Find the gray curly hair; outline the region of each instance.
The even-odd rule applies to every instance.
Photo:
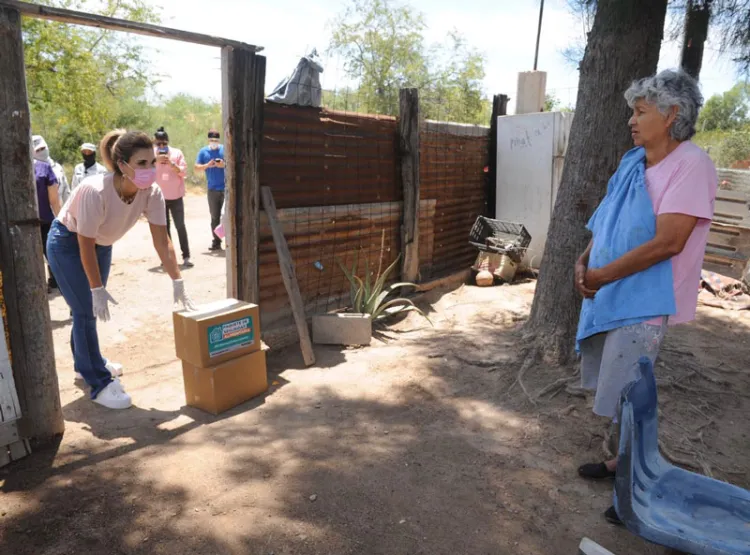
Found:
[[[696,131],[695,127],[699,111],[703,103],[703,98],[696,80],[683,71],[670,69],[661,72],[656,75],[635,81],[627,90],[624,95],[628,105],[632,108],[638,100],[642,99],[651,104],[655,104],[661,113],[666,115],[674,105],[678,108],[676,118],[670,129],[671,136],[678,141],[686,141],[695,135]]]

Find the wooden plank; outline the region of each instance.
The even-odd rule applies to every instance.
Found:
[[[719,190],[716,196],[713,222],[720,223],[750,228],[750,203],[747,196],[744,193],[725,190]]]
[[[286,289],[289,296],[295,322],[299,336],[302,353],[305,364],[309,366],[315,363],[315,359],[304,310],[304,306],[297,281],[294,267],[284,235],[278,222],[275,204],[271,190],[267,187],[262,187],[262,194],[263,205],[271,227],[279,259],[279,264]]]
[[[14,379],[6,343],[5,338],[4,320],[0,317],[0,423],[8,422],[19,418],[21,414],[19,402],[16,391]],[[4,445],[11,442],[2,443],[2,433],[0,433],[0,445]]]
[[[229,243],[227,247],[227,289],[230,297],[254,303],[259,302],[258,270],[260,159],[260,148],[262,140],[266,59],[250,51],[226,47],[222,51],[222,77],[225,157],[227,164],[226,174],[227,204],[229,231]]]
[[[726,276],[734,279],[747,280],[750,269],[750,228],[713,222],[711,226],[706,247],[703,268]]]
[[[24,59],[21,28],[21,17],[18,11],[0,6],[0,86],[0,119],[4,126],[0,139],[0,243],[0,270],[3,274],[3,284],[15,380],[22,417],[18,425],[22,437],[31,438],[43,443],[64,431],[55,361],[41,240],[37,210],[37,202],[30,148],[30,117],[24,73]]]
[[[402,280],[411,282],[417,281],[419,272],[419,244],[420,164],[420,122],[419,95],[417,89],[400,89],[399,94],[399,142],[400,164],[403,192],[402,251]]]
[[[213,36],[163,27],[151,24],[136,22],[89,13],[11,0],[0,0],[0,5],[17,10],[25,16],[34,18],[94,27],[98,28],[125,32],[159,38],[169,39],[203,45],[221,47],[227,46],[246,49],[252,51],[261,51],[262,47]]]
[[[10,463],[11,459],[8,451],[7,446],[0,445],[0,467],[2,467]]]
[[[489,140],[488,155],[488,168],[486,188],[487,190],[487,205],[488,217],[495,218],[496,203],[497,161],[497,121],[499,116],[507,115],[508,95],[493,95],[493,105],[491,115]]]

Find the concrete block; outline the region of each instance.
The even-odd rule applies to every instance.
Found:
[[[614,555],[612,552],[602,547],[598,544],[589,539],[584,537],[581,542],[579,546],[579,555]]]
[[[544,106],[546,94],[546,72],[540,71],[519,72],[518,77],[516,99],[516,114],[522,114],[542,112]]]
[[[370,314],[346,313],[337,313],[335,314],[317,315],[313,316],[313,342],[317,344],[352,345],[369,345],[372,337],[372,322]]]

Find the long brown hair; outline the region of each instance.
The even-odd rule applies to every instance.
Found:
[[[118,165],[120,161],[128,163],[135,151],[145,149],[153,150],[153,143],[150,137],[146,133],[139,131],[128,131],[124,129],[116,129],[106,134],[100,142],[100,153],[105,166],[111,171],[120,174],[122,173]]]

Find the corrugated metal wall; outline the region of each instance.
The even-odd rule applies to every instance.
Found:
[[[487,214],[486,183],[485,167],[488,162],[489,128],[428,122],[421,128],[420,194],[422,199],[432,199],[436,201],[434,231],[434,246],[431,260],[419,268],[423,279],[435,277],[468,268],[474,261],[477,254],[476,249],[468,244],[468,234],[477,217]]]
[[[397,126],[396,118],[347,113],[266,103],[260,174],[261,185],[272,189],[285,235],[294,261],[301,292],[308,314],[324,312],[347,305],[349,285],[337,262],[351,268],[356,255],[359,261],[359,273],[363,276],[365,260],[371,272],[386,268],[400,253],[400,224],[402,211]],[[469,230],[477,215],[485,211],[484,168],[486,163],[488,136],[461,136],[448,129],[423,126],[421,139],[420,270],[422,280],[468,267],[476,254],[467,243]],[[279,270],[275,247],[264,213],[261,222],[260,253],[260,293],[265,327],[288,317],[288,301]],[[381,260],[381,241],[385,251]],[[392,277],[400,277],[397,269]]]

